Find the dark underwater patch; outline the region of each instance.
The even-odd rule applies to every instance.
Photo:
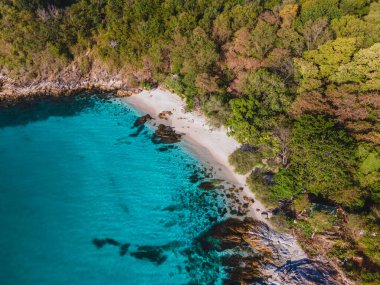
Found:
[[[80,94],[65,96],[53,96],[33,97],[33,96],[22,98],[14,102],[5,102],[0,100],[0,128],[11,126],[25,125],[32,122],[39,121],[43,121],[48,119],[51,117],[69,117],[74,116],[89,109],[97,108],[97,104],[100,102],[105,103],[112,103],[111,94],[95,94],[82,93]],[[130,111],[127,108],[123,111]]]
[[[125,144],[130,145],[131,143],[128,139],[128,137],[121,137],[123,138],[118,138],[114,144],[115,145],[120,145]]]
[[[144,125],[140,125],[139,127],[138,125],[136,132],[129,135],[131,137],[135,137],[139,136],[139,134],[143,131],[145,126]]]
[[[183,209],[183,206],[181,205],[170,205],[162,209],[162,211],[168,211],[170,212],[179,211]]]
[[[134,123],[133,127],[138,127],[145,124],[148,121],[152,120],[153,118],[148,114],[145,115],[140,117],[136,119],[136,121]]]
[[[115,246],[119,246],[120,244],[119,242],[111,238],[107,238],[103,239],[94,238],[93,241],[92,241],[95,246],[99,249],[106,245],[107,244]]]
[[[168,146],[163,146],[156,149],[160,152],[163,152],[171,150],[176,148],[176,146],[172,145],[166,145]]]
[[[221,185],[216,184],[214,181],[204,181],[202,182],[198,185],[198,186],[199,189],[204,190],[212,190],[223,189],[225,188]]]
[[[124,256],[127,252],[130,246],[130,244],[128,243],[126,243],[122,245],[121,244],[119,252],[120,256]]]
[[[167,255],[165,255],[163,249],[159,247],[153,246],[139,246],[135,252],[131,252],[130,255],[138,259],[144,259],[148,260],[153,263],[159,265],[165,262],[167,258]]]
[[[116,239],[108,238],[102,239],[94,238],[92,241],[92,242],[98,250],[99,249],[103,248],[105,245],[109,245],[117,247],[119,247],[119,254],[120,256],[124,256],[127,253],[130,246],[130,244],[129,243],[125,243],[123,244],[115,240]]]
[[[194,184],[195,183],[199,182],[201,179],[201,178],[197,172],[198,171],[194,171],[194,173],[189,177],[189,181]]]

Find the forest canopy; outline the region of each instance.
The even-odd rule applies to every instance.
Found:
[[[65,68],[78,65],[83,76],[100,63],[103,69],[120,70],[129,86],[150,86],[161,85],[183,97],[189,109],[200,109],[216,127],[223,125],[244,147],[231,156],[231,162],[240,173],[252,173],[249,180],[253,190],[258,191],[274,204],[290,202],[294,213],[305,215],[305,207],[314,201],[341,209],[352,219],[359,218],[363,235],[349,235],[356,245],[353,255],[364,256],[369,269],[353,269],[352,263],[345,263],[348,270],[369,284],[380,279],[379,270],[380,200],[380,2],[371,0],[118,0],[1,0],[0,5],[0,72],[25,83],[58,77]],[[301,223],[292,226],[304,234],[312,231],[314,214],[309,213]],[[334,247],[335,254],[344,260],[348,257],[338,255],[342,250]]]

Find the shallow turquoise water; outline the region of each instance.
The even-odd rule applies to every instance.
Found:
[[[147,128],[140,130],[132,127],[139,113],[117,99],[102,98],[95,96],[77,96],[57,100],[45,99],[0,110],[0,283],[4,285],[47,284],[219,284],[224,277],[223,269],[217,257],[195,248],[194,239],[218,219],[216,200],[202,192],[189,178],[201,165],[180,146],[163,152],[162,145],[155,145],[150,139],[152,132]]]

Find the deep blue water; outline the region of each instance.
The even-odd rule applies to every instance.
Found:
[[[146,127],[140,130],[133,128],[133,123],[140,114],[120,100],[87,95],[55,99],[43,99],[0,110],[0,281],[1,285],[48,284],[110,284],[219,284],[224,277],[223,269],[217,257],[199,250],[194,243],[196,237],[218,219],[217,206],[218,201],[198,188],[189,178],[201,164],[180,145],[168,150],[150,140],[152,131]]]

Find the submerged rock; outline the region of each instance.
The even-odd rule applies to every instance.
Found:
[[[102,239],[100,239],[94,238],[93,241],[92,241],[95,246],[99,249],[103,247],[106,243],[106,240]]]
[[[126,243],[120,246],[120,250],[119,252],[120,256],[124,256],[127,252],[130,246],[130,244],[128,243]]]
[[[105,240],[107,244],[115,246],[119,246],[120,244],[119,242],[111,238],[106,238]]]
[[[153,246],[139,246],[136,252],[132,252],[129,254],[134,257],[140,259],[146,259],[158,265],[159,265],[166,261],[167,257],[164,253],[162,248]]]
[[[183,209],[183,206],[181,205],[170,205],[162,209],[162,211],[167,211],[171,212],[178,211]]]
[[[152,141],[157,144],[162,143],[167,144],[171,144],[179,142],[182,136],[181,134],[176,133],[172,127],[163,125],[164,124],[160,124],[155,132],[152,137]]]
[[[99,249],[106,245],[107,244],[115,246],[119,246],[120,244],[119,242],[111,238],[107,238],[103,239],[94,238],[93,241],[92,241],[95,246]]]
[[[148,120],[149,121],[153,119],[149,114],[145,114],[147,115],[142,116],[137,119],[136,120],[134,123],[134,127],[138,127],[145,124]]]
[[[215,190],[216,188],[216,187],[213,182],[209,181],[203,181],[205,182],[201,182],[198,186],[199,189],[204,190]]]
[[[201,182],[198,186],[199,189],[204,190],[220,190],[224,189],[223,182],[225,181],[218,179],[214,179],[210,180]]]
[[[194,171],[194,173],[189,177],[189,181],[192,183],[196,183],[201,179],[196,171]]]
[[[100,249],[106,245],[111,245],[117,247],[119,247],[119,252],[120,256],[124,256],[127,252],[130,246],[130,244],[128,243],[122,244],[119,242],[111,238],[107,238],[103,239],[94,238],[92,242],[96,247],[96,248]]]
[[[168,146],[163,146],[158,148],[157,150],[160,152],[164,152],[175,148],[175,146],[171,145],[166,145]]]

